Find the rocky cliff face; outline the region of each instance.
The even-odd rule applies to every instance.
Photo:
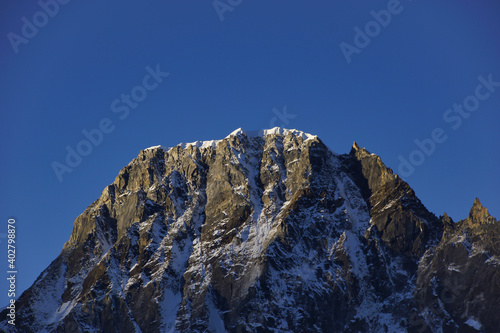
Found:
[[[441,218],[445,226],[443,237],[437,247],[430,248],[425,254],[419,264],[417,275],[417,287],[416,298],[418,311],[414,311],[412,322],[424,325],[419,331],[438,331],[441,327],[446,331],[452,332],[459,331],[473,331],[496,332],[500,330],[500,223],[492,217],[476,198],[467,219],[454,223],[446,214]],[[471,330],[470,326],[474,327],[478,330]]]
[[[0,329],[22,332],[395,332],[403,331],[462,332],[477,331],[494,332],[500,330],[500,264],[500,225],[476,199],[468,219],[455,223],[445,215],[439,219],[425,208],[410,187],[382,163],[379,157],[354,144],[350,154],[339,155],[329,150],[317,137],[297,131],[276,129],[256,133],[237,130],[223,140],[180,145],[169,149],[158,146],[142,151],[75,221],[72,234],[59,256],[18,300],[18,326],[8,327],[3,311]]]

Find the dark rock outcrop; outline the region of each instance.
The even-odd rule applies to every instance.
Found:
[[[419,265],[418,272],[416,300],[418,307],[414,314],[413,320],[420,323],[419,331],[437,331],[441,328],[449,332],[496,332],[500,330],[500,270],[500,223],[488,213],[476,197],[467,219],[454,223],[446,214],[441,218],[446,226],[444,235],[437,247],[430,248],[425,254]]]

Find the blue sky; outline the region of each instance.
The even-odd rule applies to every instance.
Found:
[[[302,1],[275,2],[227,0],[213,1],[157,1],[140,4],[135,1],[61,1],[56,9],[53,1],[41,0],[51,15],[45,14],[39,2],[5,1],[0,6],[0,113],[0,152],[2,159],[0,210],[2,220],[0,234],[5,234],[9,216],[17,220],[18,293],[28,287],[61,250],[70,235],[74,219],[111,184],[121,168],[137,156],[140,150],[155,145],[173,146],[181,142],[222,138],[237,128],[260,129],[275,126],[299,129],[319,136],[334,152],[348,153],[353,141],[379,155],[393,171],[403,170],[409,183],[429,210],[439,215],[446,211],[455,221],[466,217],[476,195],[495,217],[500,217],[500,158],[499,154],[500,88],[493,82],[500,82],[499,4],[497,0],[471,1],[317,1],[313,3]],[[70,168],[66,162],[67,148],[87,153]],[[54,161],[72,170],[56,176]],[[86,146],[83,131],[94,133],[94,144]],[[469,110],[453,111],[453,106],[466,102]],[[411,164],[412,172],[401,168],[401,157]],[[4,248],[0,268],[6,272],[6,252]],[[352,52],[346,57],[340,45],[347,45]],[[0,304],[7,304],[6,292],[1,292]],[[0,279],[0,290],[8,290],[6,282]],[[425,143],[420,149],[414,140]],[[490,81],[488,88],[481,82]]]

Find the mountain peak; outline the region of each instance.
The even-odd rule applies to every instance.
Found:
[[[279,127],[275,127],[270,129],[254,130],[246,130],[239,128],[230,133],[226,138],[233,136],[238,136],[244,134],[249,137],[264,137],[268,135],[278,135],[285,136],[290,133],[296,136],[302,137],[305,140],[317,138],[317,136],[295,129],[287,129]]]
[[[224,140],[234,136],[239,137],[237,136],[245,135],[248,137],[265,137],[268,135],[276,135],[285,136],[291,133],[296,136],[301,137],[305,141],[311,139],[317,138],[317,136],[295,129],[287,129],[279,127],[275,127],[270,129],[254,130],[244,130],[243,128],[239,128],[235,130],[225,137]],[[202,149],[210,147],[215,149],[217,145],[221,140],[206,140],[204,141],[197,141],[185,143],[186,142],[178,143],[175,147],[180,146],[183,150],[190,146],[197,147]],[[162,149],[163,151],[168,151],[174,147],[167,147],[160,145],[149,147],[144,150]]]
[[[16,327],[12,329],[6,319],[9,308],[1,312],[0,331],[19,332],[105,331],[184,332],[254,332],[260,330],[287,332],[306,331],[338,332],[345,331],[414,331],[414,308],[424,323],[450,322],[457,327],[465,327],[467,318],[478,318],[486,331],[497,331],[500,307],[497,303],[498,288],[493,283],[498,275],[500,228],[488,221],[495,221],[476,198],[468,218],[455,225],[445,213],[440,221],[424,207],[409,185],[395,175],[379,157],[354,143],[350,154],[335,154],[315,136],[298,130],[276,127],[271,129],[252,131],[237,129],[224,139],[180,144],[172,148],[156,146],[144,151],[120,171],[114,182],[75,220],[72,234],[60,254],[16,303]],[[463,273],[452,276],[466,279],[458,286],[468,290],[469,299],[458,299],[450,304],[436,300],[434,291],[458,266]],[[448,240],[462,239],[462,225],[474,231],[469,239],[475,249],[485,249],[484,263],[476,255],[468,257],[468,243],[463,246],[447,245]],[[468,281],[481,270],[481,281],[476,284]],[[428,311],[436,304],[444,304],[440,312]],[[425,296],[414,296],[409,290],[415,290]]]
[[[483,206],[478,198],[476,197],[474,201],[473,205],[469,213],[469,220],[470,224],[494,223],[496,222],[496,219],[492,217],[489,213],[487,208]]]
[[[364,147],[360,147],[358,143],[354,141],[349,154],[353,156],[364,157],[364,156],[368,156],[379,157],[375,154],[371,153],[365,148]]]

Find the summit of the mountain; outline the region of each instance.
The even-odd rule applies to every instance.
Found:
[[[317,138],[317,135],[312,135],[296,129],[287,129],[279,127],[275,127],[270,129],[256,130],[245,130],[241,128],[236,129],[236,130],[229,134],[226,138],[233,136],[238,136],[243,134],[249,137],[265,137],[268,135],[275,135],[286,136],[290,134],[297,137],[300,137],[305,140]]]

